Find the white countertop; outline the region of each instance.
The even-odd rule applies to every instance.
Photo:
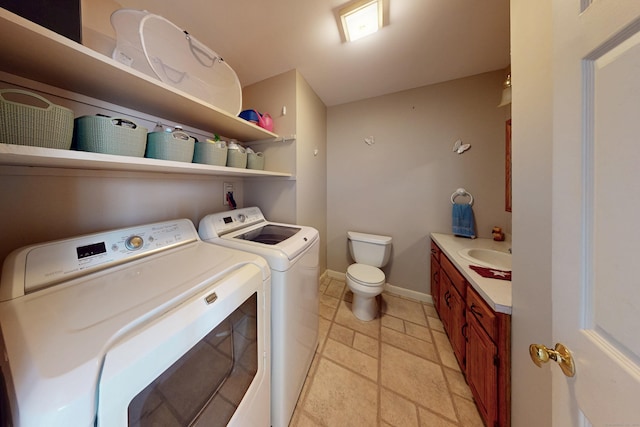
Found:
[[[458,254],[459,251],[466,248],[482,248],[495,250],[505,252],[511,247],[511,243],[506,241],[500,242],[484,238],[471,239],[442,233],[431,233],[431,238],[454,265],[463,275],[469,283],[487,303],[491,307],[497,312],[511,314],[512,308],[512,297],[511,282],[499,279],[485,278],[481,276],[469,267],[470,262]]]

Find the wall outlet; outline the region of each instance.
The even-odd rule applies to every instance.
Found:
[[[231,192],[232,193],[234,192],[234,188],[233,183],[225,183],[227,182],[223,183],[223,206],[229,206],[229,204],[227,200],[227,193]]]

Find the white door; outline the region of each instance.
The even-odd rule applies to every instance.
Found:
[[[553,0],[553,206],[552,271],[553,339],[566,345],[572,351],[577,372],[573,378],[566,377],[557,366],[552,366],[553,400],[553,425],[558,427],[583,425],[606,426],[640,426],[640,0]]]

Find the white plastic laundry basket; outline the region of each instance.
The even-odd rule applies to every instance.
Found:
[[[240,113],[242,105],[242,95],[240,82],[234,70],[216,53],[200,42],[191,35],[163,17],[145,11],[130,9],[118,9],[111,16],[111,22],[116,32],[117,39],[112,58],[163,82],[235,116]]]

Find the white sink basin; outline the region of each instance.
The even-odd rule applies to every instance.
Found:
[[[511,271],[511,254],[504,252],[489,249],[475,248],[468,248],[458,251],[459,255],[473,263],[485,267]]]

